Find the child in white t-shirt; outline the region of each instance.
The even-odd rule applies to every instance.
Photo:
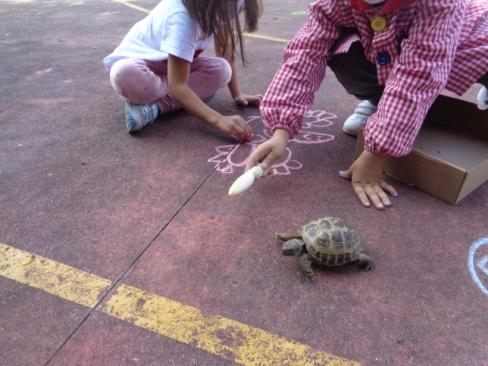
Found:
[[[241,94],[236,71],[235,53],[238,47],[244,64],[245,58],[242,43],[242,31],[238,14],[244,11],[245,25],[244,30],[252,32],[257,29],[257,23],[262,10],[261,0],[162,0],[151,12],[148,16],[134,25],[116,49],[102,61],[109,70],[112,87],[126,100],[125,106],[126,122],[128,132],[135,132],[154,122],[158,113],[164,113],[182,108],[193,115],[201,119],[222,133],[232,136],[240,140],[250,140],[252,132],[241,116],[224,116],[205,104],[219,89],[227,85],[236,104],[243,106],[258,106],[262,96]],[[211,44],[213,38],[217,57],[204,57],[199,55]]]

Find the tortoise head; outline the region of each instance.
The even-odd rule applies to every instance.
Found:
[[[285,242],[282,247],[282,254],[287,256],[296,255],[300,253],[305,250],[305,244],[302,240],[296,239],[292,239]]]

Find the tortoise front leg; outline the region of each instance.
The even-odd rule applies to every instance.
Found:
[[[313,260],[312,262],[312,258],[308,253],[304,253],[299,259],[299,262],[302,275],[304,276],[305,280],[309,281],[313,281],[315,277],[313,271],[312,266]]]
[[[279,233],[278,232],[274,234],[276,238],[282,241],[286,241],[294,239],[299,239],[303,238],[299,234]]]
[[[373,270],[375,266],[374,263],[373,259],[364,253],[361,253],[359,256],[358,261],[358,265],[363,269],[367,271]]]

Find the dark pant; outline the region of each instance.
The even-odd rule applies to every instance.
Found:
[[[385,87],[378,84],[376,66],[367,60],[365,56],[363,47],[360,42],[354,42],[349,49],[348,53],[335,55],[331,59],[328,64],[335,74],[337,79],[341,83],[348,93],[355,96],[361,100],[369,100],[377,105]],[[477,82],[488,88],[488,71]]]

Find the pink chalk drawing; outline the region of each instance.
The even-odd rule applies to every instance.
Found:
[[[263,142],[272,136],[271,131],[265,127],[260,116],[251,116],[245,121],[249,124],[257,122],[257,125],[262,127],[260,132],[255,132],[251,141],[235,145],[225,145],[215,147],[217,154],[210,158],[208,162],[213,164],[218,172],[225,174],[231,174],[238,170],[242,171],[246,163],[247,157]],[[320,130],[329,127],[333,125],[333,121],[337,116],[329,112],[317,110],[306,113],[302,128],[299,134],[293,138],[290,142],[307,145],[328,143],[335,139],[334,135],[322,132]],[[301,169],[304,165],[299,161],[292,158],[293,154],[291,147],[287,147],[284,159],[273,166],[269,175],[291,175],[292,171]]]

